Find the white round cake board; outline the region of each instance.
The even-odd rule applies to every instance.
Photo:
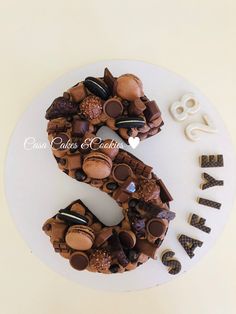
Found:
[[[136,61],[117,61],[100,62],[82,67],[66,74],[54,82],[33,101],[18,123],[12,136],[9,147],[6,164],[5,179],[7,199],[12,216],[19,231],[28,244],[30,250],[55,271],[72,280],[84,285],[97,289],[113,291],[128,291],[142,289],[159,285],[180,275],[169,275],[167,267],[162,264],[161,255],[165,250],[169,249],[175,252],[175,258],[181,262],[182,268],[180,274],[192,268],[212,246],[225,224],[229,211],[232,207],[235,189],[235,162],[233,149],[223,122],[214,108],[205,97],[191,84],[181,77],[158,66]],[[47,122],[44,118],[46,110],[53,100],[74,84],[88,76],[103,76],[104,67],[108,67],[115,77],[125,73],[133,73],[142,79],[146,95],[151,99],[155,99],[160,107],[165,124],[159,134],[141,142],[135,150],[125,144],[125,148],[147,164],[153,166],[155,173],[162,179],[175,200],[170,205],[172,211],[176,212],[176,218],[170,224],[169,231],[159,251],[158,260],[151,260],[134,270],[122,274],[106,275],[85,271],[79,272],[70,267],[68,260],[55,253],[48,238],[41,229],[44,221],[55,214],[60,208],[64,208],[72,201],[80,198],[104,223],[109,225],[118,223],[122,218],[121,210],[109,196],[96,189],[72,179],[59,170],[48,145],[46,149],[25,150],[24,140],[29,137],[34,137],[37,143],[48,143],[46,129]],[[199,100],[201,107],[200,112],[183,122],[176,122],[170,114],[169,107],[174,101],[179,100],[185,93],[193,93]],[[204,113],[208,114],[219,131],[215,134],[199,133],[200,137],[199,141],[193,142],[187,139],[184,133],[185,126],[192,121],[202,121],[201,117]],[[178,241],[178,236],[182,234],[204,241],[202,247],[196,248],[194,256],[191,260]],[[204,169],[200,167],[199,156],[208,155],[223,154],[225,167]],[[202,180],[201,176],[205,171],[217,179],[224,180],[224,186],[213,187],[203,191],[199,187]],[[211,233],[207,234],[189,224],[188,219],[192,212],[206,219],[206,225],[211,227]],[[222,203],[220,210],[204,206],[197,203],[198,196]],[[110,130],[104,127],[98,134],[103,138],[113,138],[118,141],[123,141]]]

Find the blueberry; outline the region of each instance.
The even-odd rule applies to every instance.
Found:
[[[135,208],[138,203],[138,199],[134,199],[134,198],[130,200],[128,204],[130,208]]]
[[[117,183],[113,182],[108,182],[110,183],[107,183],[106,187],[108,188],[106,189],[112,190],[112,191],[116,189],[118,187]]]
[[[128,256],[128,257],[132,264],[133,263],[137,261],[139,257],[139,253],[138,252],[134,250],[130,250]]]
[[[75,175],[76,180],[81,181],[85,181],[87,177],[85,173],[84,173],[82,169],[78,169],[80,170],[76,170]]]
[[[119,265],[118,264],[114,264],[112,265],[111,265],[109,269],[111,272],[112,273],[117,273],[119,270]]]

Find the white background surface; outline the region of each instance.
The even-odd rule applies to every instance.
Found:
[[[183,273],[190,268],[209,250],[223,227],[233,203],[235,188],[235,182],[232,172],[235,168],[233,150],[223,123],[213,108],[202,94],[184,79],[164,69],[146,63],[127,61],[105,61],[77,69],[67,74],[48,87],[32,104],[19,122],[14,132],[8,153],[6,173],[6,188],[10,207],[15,223],[29,245],[33,253],[37,255],[53,269],[67,277],[80,283],[97,289],[117,291],[130,291],[152,287],[175,278],[167,272],[167,268],[160,262],[161,252],[171,249],[176,253],[175,257],[181,261]],[[176,212],[176,219],[171,223],[167,236],[159,250],[158,261],[150,260],[144,265],[134,271],[108,276],[85,271],[79,272],[70,267],[69,263],[59,255],[55,254],[49,240],[41,230],[43,223],[49,218],[55,215],[58,210],[65,207],[76,199],[81,198],[100,220],[109,225],[118,223],[122,218],[121,211],[113,200],[99,190],[78,182],[59,171],[48,145],[48,149],[30,149],[29,144],[25,150],[24,143],[27,138],[33,137],[38,144],[47,143],[46,122],[44,118],[45,112],[54,98],[61,95],[66,89],[90,75],[101,76],[106,65],[116,77],[125,73],[134,73],[143,80],[145,93],[152,99],[157,99],[165,123],[161,133],[140,143],[139,147],[134,150],[126,145],[126,149],[149,165],[153,166],[155,173],[163,179],[174,199],[171,205],[171,209]],[[169,112],[170,105],[187,93],[193,93],[200,103],[200,111],[179,123],[175,121]],[[202,122],[201,114],[206,114],[210,117],[218,132],[214,134],[199,132],[199,140],[195,142],[188,140],[184,133],[184,127],[191,122]],[[181,233],[202,241],[204,246],[196,249],[194,258],[190,259],[177,240]],[[202,154],[224,154],[224,168],[200,169],[199,158]],[[224,187],[215,187],[203,191],[198,187],[202,181],[201,175],[205,171],[224,181]],[[207,220],[206,224],[212,228],[211,234],[207,234],[189,225],[188,221],[191,213],[196,213]],[[207,198],[220,202],[223,207],[219,210],[197,204],[197,197]],[[124,142],[110,130],[103,128],[99,132],[104,139],[111,138],[120,142]]]
[[[211,101],[220,113],[227,125],[236,147],[236,123],[235,90],[236,76],[235,13],[236,5],[234,0],[171,0],[124,1],[92,0],[88,2],[75,0],[48,1],[11,0],[0,3],[1,68],[1,103],[2,117],[0,125],[1,153],[1,172],[3,176],[3,167],[10,135],[21,115],[35,97],[54,80],[69,70],[96,61],[113,58],[138,59],[164,66],[184,76],[201,90]],[[0,293],[1,310],[4,314],[55,313],[61,314],[66,312],[91,313],[140,313],[144,312],[170,314],[201,313],[234,314],[236,306],[235,294],[236,288],[236,253],[234,249],[236,211],[233,207],[223,234],[205,258],[188,273],[160,287],[139,292],[110,294],[94,291],[62,278],[43,264],[31,253],[12,222],[3,192],[3,181],[1,181],[1,193],[0,204],[2,209],[0,222],[1,244]]]

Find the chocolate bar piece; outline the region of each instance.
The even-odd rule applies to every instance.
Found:
[[[194,257],[194,251],[197,247],[201,247],[203,243],[203,242],[192,238],[182,234],[178,239],[180,243],[190,258]]]
[[[147,122],[151,122],[156,119],[160,117],[161,115],[160,109],[159,108],[155,101],[148,101],[144,104],[146,105],[146,110],[145,108],[144,114],[146,118]]]
[[[224,185],[224,181],[222,180],[217,180],[208,174],[207,173],[203,173],[203,177],[207,182],[201,185],[201,189],[204,190],[211,187],[218,186],[222,186]]]
[[[223,155],[202,155],[200,158],[200,163],[202,168],[215,167],[223,167],[224,165]]]
[[[198,201],[199,204],[210,207],[218,209],[222,208],[221,207],[221,203],[220,203],[210,200],[202,198],[199,198]]]
[[[198,216],[199,215],[193,214],[189,216],[191,216],[190,224],[195,227],[199,229],[204,232],[209,233],[211,232],[211,228],[207,226],[205,226],[206,219],[203,218]]]
[[[175,254],[174,252],[169,250],[164,253],[161,258],[162,263],[166,266],[169,267],[168,272],[170,274],[174,275],[178,274],[181,270],[181,264],[178,260],[174,259],[173,258]]]

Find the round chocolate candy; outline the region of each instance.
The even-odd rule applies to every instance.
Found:
[[[150,220],[147,223],[146,227],[147,231],[151,236],[155,237],[159,237],[165,233],[166,228],[164,223],[159,219],[154,218]]]
[[[77,270],[83,271],[82,270],[86,269],[89,263],[89,260],[87,255],[83,252],[75,252],[71,254],[70,258],[70,262],[71,266]]]
[[[118,182],[124,182],[128,177],[132,176],[132,169],[126,164],[117,164],[113,169],[113,170],[112,174],[114,179]]]
[[[120,100],[115,98],[110,98],[104,103],[103,108],[104,111],[106,115],[112,118],[116,118],[122,114],[123,110],[123,106]]]
[[[107,100],[110,94],[109,91],[108,86],[100,79],[92,77],[87,77],[84,82],[85,87],[93,94],[105,100]]]

